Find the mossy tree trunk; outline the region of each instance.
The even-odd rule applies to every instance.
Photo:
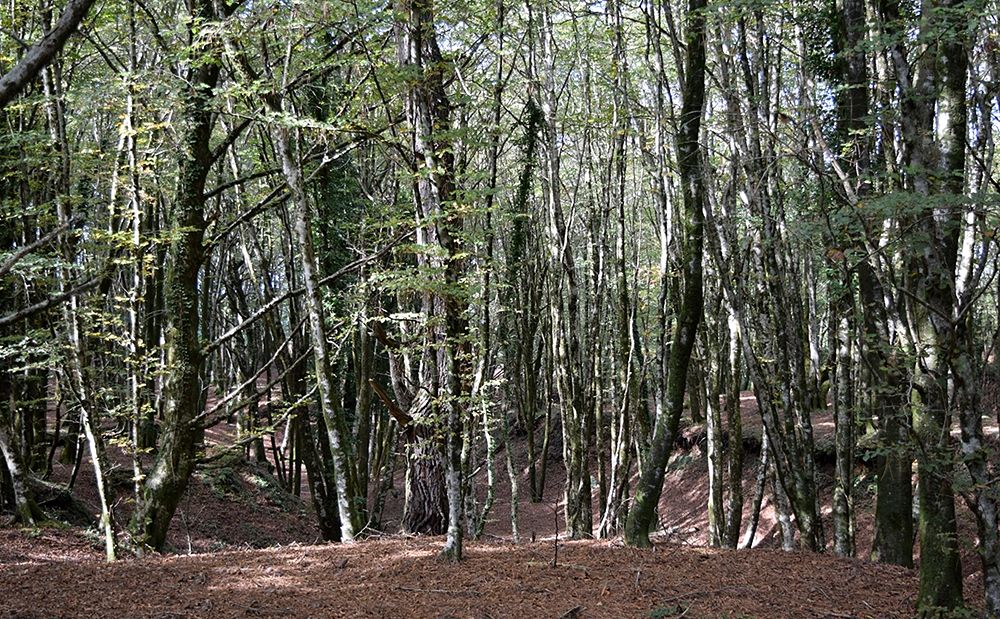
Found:
[[[923,3],[917,45],[919,56],[915,69],[906,62],[905,38],[897,36],[889,43],[902,106],[900,125],[907,167],[906,187],[921,205],[905,224],[924,232],[905,259],[903,322],[908,326],[907,339],[914,359],[913,386],[910,396],[914,435],[918,443],[920,569],[919,612],[926,617],[963,606],[963,585],[958,543],[953,484],[954,447],[950,434],[952,418],[950,372],[954,356],[961,350],[955,318],[956,270],[962,226],[967,124],[966,93],[968,62],[962,0]],[[882,0],[878,7],[888,35],[902,35],[904,25],[897,0]]]
[[[211,137],[215,119],[210,105],[220,72],[219,63],[211,61],[217,47],[209,24],[217,18],[212,0],[192,0],[189,4],[189,42],[192,57],[209,57],[187,67],[180,115],[182,130],[177,185],[172,212],[167,272],[164,283],[166,318],[165,332],[167,373],[163,388],[164,405],[162,430],[156,459],[142,487],[131,525],[134,544],[140,553],[145,549],[159,550],[163,547],[169,525],[194,469],[196,451],[204,432],[191,422],[203,410],[202,379],[203,358],[199,336],[199,276],[204,256],[204,234],[206,229],[204,189],[212,161]]]
[[[455,157],[452,138],[446,134],[451,128],[452,107],[446,89],[446,66],[437,40],[434,4],[432,0],[397,0],[395,30],[398,64],[407,71],[406,116],[411,129],[414,200],[419,227],[417,241],[429,250],[418,255],[419,266],[443,280],[443,286],[421,290],[425,329],[424,349],[419,369],[420,389],[429,396],[430,421],[440,441],[447,506],[447,538],[441,554],[449,560],[456,561],[462,559],[464,507],[462,475],[463,425],[471,388],[471,356],[467,321],[468,293],[463,282],[467,266],[463,236],[464,223],[455,185]]]
[[[664,409],[656,419],[648,458],[643,464],[634,499],[625,528],[625,543],[642,547],[650,546],[649,534],[661,492],[667,463],[676,437],[683,406],[691,355],[703,311],[703,253],[705,188],[699,141],[705,90],[706,49],[705,36],[706,25],[705,0],[689,0],[686,18],[686,42],[682,107],[677,138],[678,162],[682,185],[683,207],[681,226],[683,231],[681,263],[683,274],[682,300],[669,353],[668,376]]]

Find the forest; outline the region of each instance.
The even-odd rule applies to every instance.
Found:
[[[1000,173],[995,134],[1000,127],[1000,1],[977,0],[6,0],[0,20],[0,617],[402,616],[453,617],[1000,617]]]

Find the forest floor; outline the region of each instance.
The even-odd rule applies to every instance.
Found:
[[[166,555],[104,566],[101,542],[93,526],[51,524],[35,530],[12,529],[0,518],[0,619],[19,617],[350,617],[677,617],[748,618],[811,617],[912,617],[917,580],[915,571],[865,562],[871,544],[874,506],[871,475],[859,464],[856,497],[857,560],[781,550],[777,519],[767,491],[752,551],[707,550],[707,471],[703,429],[689,422],[668,468],[661,504],[657,549],[645,552],[602,541],[559,543],[558,562],[552,567],[556,535],[563,530],[561,502],[564,474],[557,440],[550,450],[543,501],[531,504],[526,473],[520,475],[519,530],[524,544],[511,545],[510,490],[501,449],[497,456],[496,502],[486,520],[484,541],[467,544],[467,560],[457,567],[443,563],[435,556],[443,540],[388,535],[349,546],[316,546],[320,538],[308,496],[293,497],[264,468],[225,458],[199,470],[173,519]],[[758,463],[760,428],[753,397],[742,398],[746,460],[743,477],[744,525],[749,517]],[[118,453],[112,479],[119,531],[125,529],[130,509],[131,477],[128,461]],[[975,605],[982,595],[978,560],[971,543],[963,546],[966,598]],[[98,499],[86,458],[78,472],[74,495],[94,514]],[[402,502],[402,474],[387,498],[381,531],[398,531]],[[813,419],[819,453],[832,436],[832,419],[818,412]],[[832,482],[830,465],[821,458],[820,487],[828,516]],[[960,536],[967,541],[975,538],[974,520],[959,501]],[[233,429],[224,425],[210,430],[207,440],[219,446],[231,442]],[[72,467],[55,462],[51,482],[66,483]],[[526,462],[524,436],[511,441],[517,462]],[[991,420],[986,433],[995,438],[996,422]]]
[[[772,618],[911,617],[917,577],[909,570],[828,556],[772,550],[725,551],[660,544],[654,550],[639,550],[601,541],[560,543],[556,565],[554,541],[520,544],[468,543],[464,562],[455,566],[437,558],[442,539],[422,538],[372,540],[352,545],[300,546],[182,556],[165,556],[108,565],[95,560],[16,564],[0,570],[0,591],[4,592],[0,618],[84,617],[147,618],[204,617],[400,617],[458,618],[609,617]]]

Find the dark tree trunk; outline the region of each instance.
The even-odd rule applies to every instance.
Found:
[[[418,255],[420,267],[440,274],[445,286],[442,290],[421,290],[424,320],[424,350],[419,369],[419,401],[428,396],[427,406],[419,407],[433,414],[419,420],[441,438],[445,497],[447,504],[447,539],[442,553],[450,560],[461,560],[464,512],[462,473],[463,418],[470,387],[468,328],[464,314],[467,304],[462,278],[466,269],[462,215],[455,207],[455,159],[452,141],[446,134],[451,127],[451,106],[445,86],[445,64],[437,39],[434,7],[432,0],[397,0],[395,32],[399,66],[415,72],[407,93],[406,114],[412,129],[412,168],[418,174],[413,184],[416,215],[421,228],[417,241],[427,245],[429,251]],[[417,503],[431,510],[425,517],[433,521],[439,488],[420,485],[437,483],[438,473],[433,443],[424,446],[419,441],[411,446],[408,473],[414,478]]]
[[[441,535],[447,531],[448,498],[445,489],[445,464],[441,447],[436,441],[425,438],[418,438],[409,442],[407,446],[407,465],[404,492],[404,509],[402,526],[404,533],[419,534]]]
[[[171,242],[164,286],[166,315],[166,353],[168,371],[164,386],[164,418],[157,458],[144,484],[132,522],[133,541],[137,548],[162,549],[170,523],[194,469],[195,452],[204,433],[191,422],[203,410],[202,381],[203,357],[200,344],[199,279],[204,253],[203,242],[206,227],[204,190],[212,155],[210,144],[214,119],[210,105],[220,71],[218,63],[205,61],[188,70],[181,114],[185,123],[171,226]],[[198,23],[216,19],[212,0],[192,0],[190,17]],[[209,45],[203,29],[193,29],[189,34],[201,46]]]
[[[657,417],[649,456],[643,467],[625,529],[626,543],[638,546],[650,546],[649,533],[662,488],[666,465],[676,437],[683,406],[691,355],[703,311],[702,267],[705,191],[699,139],[705,92],[706,54],[705,33],[705,0],[690,0],[687,13],[685,77],[677,147],[683,198],[683,286],[682,301],[670,350],[665,410]]]

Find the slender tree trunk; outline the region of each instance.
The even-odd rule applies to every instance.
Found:
[[[91,461],[93,467],[101,510],[101,514],[99,523],[105,542],[106,562],[114,562],[117,557],[116,540],[113,525],[113,513],[109,495],[109,486],[107,476],[108,462],[103,439],[98,421],[91,418],[91,413],[87,410],[86,404],[82,403],[81,420],[87,439]]]
[[[853,507],[855,420],[853,399],[852,362],[852,344],[850,320],[848,314],[850,307],[840,307],[833,311],[831,322],[833,326],[831,338],[836,351],[834,386],[834,412],[836,457],[833,502],[834,552],[841,556],[853,556],[854,549],[853,528]]]
[[[788,494],[780,480],[775,466],[774,474],[770,477],[774,501],[774,505],[778,520],[782,543],[782,549],[786,551],[791,551],[795,549],[795,526],[792,522],[793,508],[790,498]]]
[[[706,454],[708,470],[708,498],[707,505],[709,546],[722,547],[725,533],[723,441],[721,409],[719,403],[719,379],[725,368],[713,368],[709,351],[718,349],[713,337],[707,332],[711,329],[702,329],[700,347],[704,351],[701,355],[704,360],[698,365],[702,366],[698,372],[697,387],[703,395],[705,410]],[[721,292],[712,304],[713,310],[708,314],[718,316],[721,303]]]
[[[684,216],[684,245],[681,261],[684,276],[682,302],[671,347],[665,409],[656,420],[650,455],[642,470],[625,530],[627,544],[644,547],[650,546],[649,531],[654,522],[654,513],[660,497],[666,465],[675,440],[682,411],[690,358],[703,310],[702,267],[704,220],[703,208],[705,191],[699,142],[702,112],[705,95],[705,0],[690,0],[687,13],[685,77],[678,143],[678,159],[683,190]]]
[[[45,519],[45,515],[38,506],[28,485],[25,471],[21,463],[20,455],[11,439],[9,432],[10,422],[8,411],[9,401],[0,402],[0,454],[3,458],[10,481],[17,521],[25,526],[33,527],[39,522]],[[6,380],[0,377],[0,381]]]
[[[764,496],[768,477],[768,470],[770,466],[770,448],[767,433],[763,431],[762,436],[760,455],[760,461],[757,472],[755,486],[755,492],[750,513],[750,519],[740,547],[744,549],[752,548],[754,543]]]
[[[275,131],[275,140],[294,207],[294,229],[301,255],[301,271],[306,290],[305,303],[310,325],[313,355],[321,410],[329,441],[334,472],[342,542],[352,542],[362,525],[357,506],[358,489],[356,480],[355,463],[342,407],[335,399],[339,393],[334,387],[335,379],[326,336],[325,313],[318,283],[317,265],[314,252],[310,224],[310,211],[300,168],[292,149],[290,132],[287,127],[279,126]]]
[[[742,416],[740,401],[740,384],[742,380],[740,346],[740,334],[738,325],[727,302],[728,348],[728,369],[726,399],[726,412],[729,446],[726,472],[729,484],[729,500],[726,507],[725,528],[723,543],[724,547],[733,549],[737,548],[742,521],[743,503],[743,472],[744,466]]]
[[[568,535],[575,539],[593,536],[593,531],[588,447],[589,441],[586,431],[589,408],[582,399],[587,377],[582,375],[580,332],[580,292],[574,251],[571,243],[561,200],[560,152],[557,114],[555,34],[551,11],[547,7],[541,11],[539,29],[542,47],[540,61],[543,65],[541,95],[544,124],[544,175],[550,267],[550,292],[552,299],[549,305],[550,334],[549,344],[555,372],[554,377],[562,421],[564,465],[567,473],[564,504]]]

